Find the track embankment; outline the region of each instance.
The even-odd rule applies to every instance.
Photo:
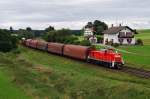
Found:
[[[126,66],[123,66],[121,70],[120,71],[130,74],[135,76],[144,78],[149,79],[150,79],[150,71],[141,69],[134,68]]]

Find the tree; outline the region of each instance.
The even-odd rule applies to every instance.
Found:
[[[108,29],[108,25],[105,23],[101,21],[97,20],[96,20],[92,23],[93,22],[88,22],[86,26],[84,27],[87,28],[93,28],[95,36],[96,35],[102,35],[102,33],[103,31]]]
[[[75,40],[78,40],[78,38],[72,35],[72,31],[68,29],[62,29],[60,30],[56,30],[47,32],[43,37],[46,41],[50,42],[54,42],[67,43],[71,44],[76,43],[78,42]]]
[[[26,29],[27,30],[21,29],[18,30],[19,37],[20,39],[23,38],[29,39],[34,37],[34,36],[33,32]]]
[[[56,29],[52,26],[50,26],[44,30],[46,31],[44,32],[54,31]]]
[[[17,38],[13,36],[11,36],[11,32],[8,30],[4,30],[0,29],[0,51],[3,52],[7,52],[15,48],[17,48]]]
[[[10,32],[13,33],[13,29],[11,25],[10,28]]]
[[[108,29],[108,25],[105,23],[98,20],[95,20],[93,24],[93,27],[95,32],[93,32],[97,35],[102,35],[102,33],[103,31]]]
[[[32,30],[32,28],[31,27],[27,27],[26,30],[31,32]]]
[[[93,27],[93,23],[92,22],[88,22],[86,26],[84,27],[87,28],[92,28]]]

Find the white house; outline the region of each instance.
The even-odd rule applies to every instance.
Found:
[[[84,36],[86,37],[93,36],[94,35],[93,30],[93,28],[86,28],[85,26],[84,31]]]
[[[129,27],[127,26],[121,26],[121,25],[117,27],[113,27],[113,26],[107,30],[106,30],[103,32],[104,36],[103,44],[104,42],[104,44],[108,44],[109,42],[114,43],[122,44],[127,45],[135,45],[135,41],[136,43],[134,35],[135,33],[135,31]]]
[[[97,39],[95,35],[94,37],[94,34],[93,27],[85,27],[84,30],[84,36],[86,39],[90,41],[90,43],[94,44],[97,43]]]

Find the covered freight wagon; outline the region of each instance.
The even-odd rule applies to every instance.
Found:
[[[25,45],[29,47],[30,43],[30,41],[33,39],[28,39],[25,41]]]
[[[46,49],[47,51],[47,45],[48,43],[44,41],[38,41],[37,44],[37,49],[45,51]]]
[[[29,46],[29,47],[34,48],[38,47],[37,46],[37,44],[38,40],[31,40]]]
[[[64,44],[58,43],[48,43],[48,46],[47,51],[52,53],[62,55],[63,54],[63,50]]]
[[[74,58],[84,60],[86,60],[88,56],[90,50],[92,50],[92,48],[90,47],[75,45],[65,45],[63,51],[63,55]]]

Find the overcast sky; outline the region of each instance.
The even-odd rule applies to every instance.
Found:
[[[121,23],[124,25],[128,25],[132,27],[133,28],[150,28],[150,0],[0,0],[0,28],[8,28],[12,25],[14,29],[23,28],[30,26],[34,29],[43,29],[51,25],[55,26],[58,29],[63,28],[80,29],[89,21],[100,20],[105,21],[108,25],[114,24],[116,25]]]

